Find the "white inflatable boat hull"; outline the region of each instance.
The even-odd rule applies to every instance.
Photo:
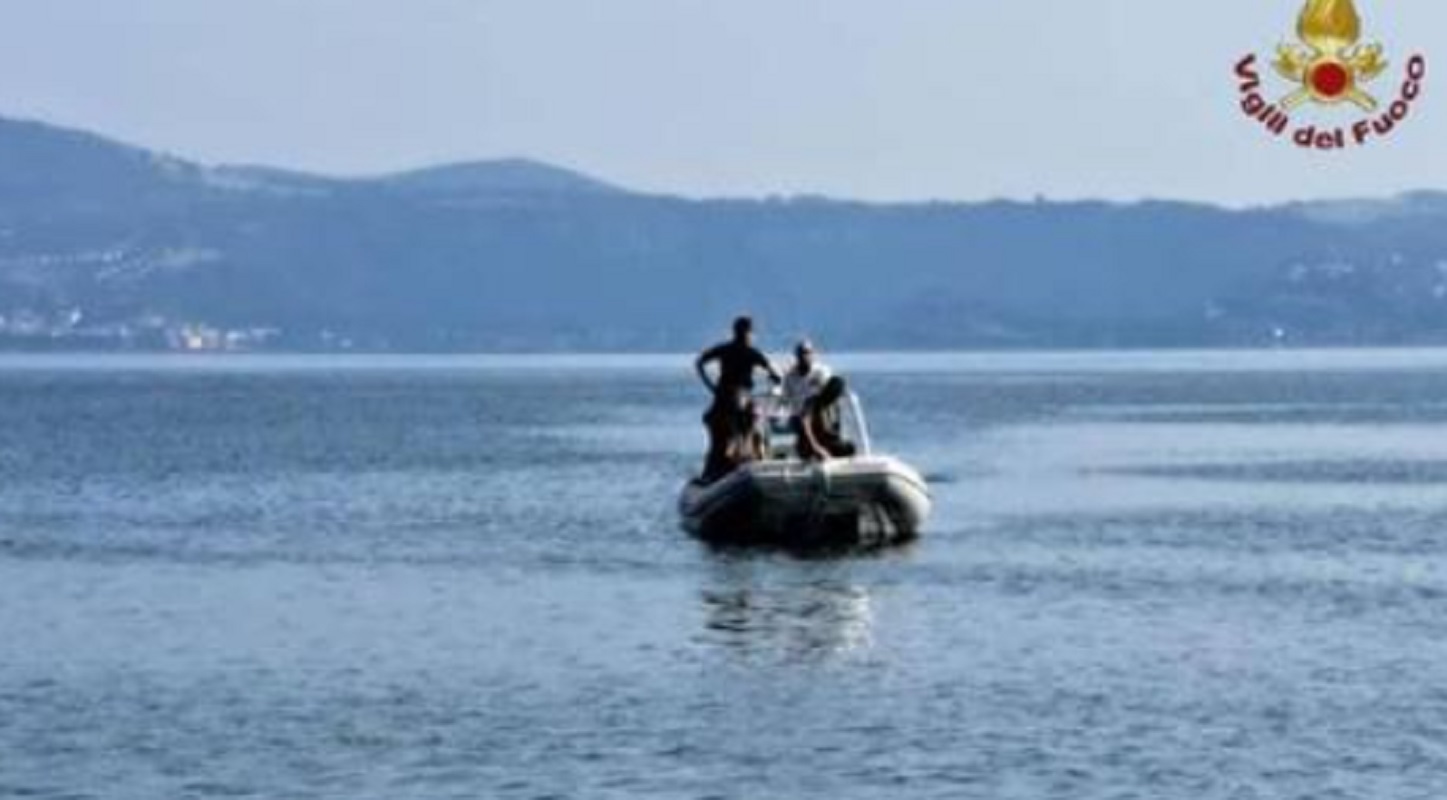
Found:
[[[789,547],[843,546],[848,547],[884,546],[916,538],[931,511],[931,500],[926,482],[914,469],[889,456],[862,456],[815,463],[792,460],[756,462],[745,466],[707,486],[694,481],[684,488],[679,505],[685,529],[703,539],[720,543],[771,544]]]

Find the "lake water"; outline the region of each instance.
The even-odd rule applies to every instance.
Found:
[[[937,512],[925,536],[909,549],[867,557],[803,560],[775,554],[713,552],[678,531],[673,501],[702,452],[701,397],[684,358],[0,358],[0,796],[57,798],[935,798],[1442,798],[1447,780],[1447,351],[865,357],[841,360],[870,411],[877,445],[914,463],[933,480]]]

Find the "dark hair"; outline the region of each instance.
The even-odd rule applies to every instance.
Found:
[[[747,316],[738,316],[733,323],[733,332],[736,338],[741,338],[753,331],[753,321],[751,317]]]
[[[840,376],[832,376],[814,396],[817,406],[822,407],[831,405],[839,400],[847,394],[849,388],[844,378]]]

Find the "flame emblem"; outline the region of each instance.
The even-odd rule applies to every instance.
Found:
[[[1274,66],[1280,75],[1301,86],[1280,103],[1285,109],[1290,110],[1310,100],[1326,106],[1349,101],[1367,112],[1377,108],[1377,100],[1360,87],[1381,74],[1387,66],[1381,44],[1361,44],[1361,19],[1352,0],[1308,0],[1298,20],[1297,32],[1302,44],[1280,44]]]

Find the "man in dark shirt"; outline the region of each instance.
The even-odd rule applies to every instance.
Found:
[[[749,317],[740,317],[734,321],[732,340],[709,349],[698,357],[695,366],[700,379],[713,395],[713,403],[703,418],[711,440],[704,470],[704,480],[714,480],[732,470],[742,459],[740,440],[750,435],[753,423],[751,396],[755,370],[763,370],[776,385],[784,379],[766,357],[753,346],[753,323]],[[719,362],[717,380],[710,377],[707,367],[711,362]]]
[[[844,379],[833,375],[821,389],[807,400],[799,417],[798,451],[804,459],[814,461],[851,457],[857,453],[856,446],[843,437],[841,403],[849,392]]]

